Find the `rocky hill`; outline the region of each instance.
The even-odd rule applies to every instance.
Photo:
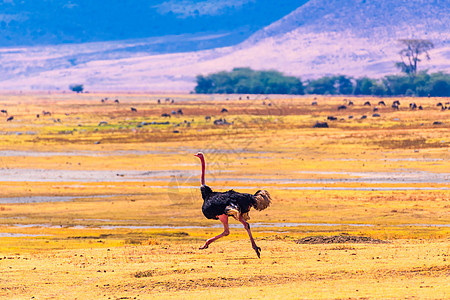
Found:
[[[276,69],[285,73],[307,79],[332,74],[342,74],[357,77],[363,76],[378,77],[398,72],[393,65],[400,59],[398,53],[401,48],[397,39],[408,38],[430,39],[436,47],[430,52],[431,60],[420,62],[419,69],[450,71],[450,2],[442,0],[311,0],[283,18],[257,32],[238,45],[207,50],[164,54],[145,51],[149,44],[161,42],[160,38],[152,38],[122,41],[68,45],[0,49],[0,89],[54,89],[67,90],[68,84],[83,83],[88,90],[140,90],[189,92],[195,85],[195,76],[223,70],[230,70],[235,67],[250,67],[254,69]],[[201,44],[202,36],[191,35],[166,37]]]

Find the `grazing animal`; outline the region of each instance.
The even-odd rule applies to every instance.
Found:
[[[169,117],[170,119],[171,115],[167,113],[163,113],[162,115],[161,113],[161,117]]]
[[[317,101],[313,101],[311,105],[313,106],[317,106],[318,105]]]
[[[214,125],[229,125],[232,123],[227,122],[225,118],[223,120],[222,118],[220,119],[214,120]]]
[[[328,116],[327,119],[333,121],[333,120],[337,120],[337,117],[332,116]]]
[[[393,105],[398,105],[399,106],[400,105],[400,101],[399,100],[395,100],[393,103]]]
[[[394,110],[399,110],[399,106],[395,103],[394,104],[393,102],[392,107]]]
[[[344,110],[348,108],[344,105],[340,105],[339,107],[338,105],[338,109],[337,107],[338,111],[340,110]]]
[[[121,102],[117,99],[116,98],[114,102],[118,104]]]
[[[2,109],[1,112],[2,113],[7,115],[8,114],[7,110]]]
[[[413,110],[417,109],[417,105],[413,102],[409,104],[410,109]]]
[[[205,121],[211,121],[211,116],[205,116]]]
[[[367,100],[364,104],[364,106],[371,106],[371,103],[368,101]]]
[[[329,126],[327,122],[316,122],[316,124],[312,127],[315,128],[329,128]]]
[[[221,113],[225,113],[229,111],[225,108],[222,108]]]
[[[130,108],[132,112],[137,112],[137,109],[133,107]]]
[[[378,104],[378,105],[382,106],[380,105],[385,106],[386,106],[385,102],[383,101],[379,101]]]
[[[353,101],[350,100],[348,103],[348,106],[353,106],[354,105]]]
[[[7,122],[11,121],[15,118],[13,116],[9,116],[11,117],[7,118]]]
[[[177,112],[179,115],[183,115],[183,113],[182,109],[178,109]]]
[[[205,185],[205,162],[204,155],[201,151],[194,155],[201,160],[202,169],[201,182],[201,188],[200,188],[203,200],[202,211],[206,218],[211,219],[220,220],[224,227],[224,232],[212,238],[208,239],[200,249],[206,249],[213,242],[220,238],[229,235],[228,217],[231,216],[242,223],[248,234],[253,248],[259,259],[261,249],[256,244],[251,233],[250,226],[247,220],[249,220],[249,212],[252,206],[253,207],[258,210],[265,210],[271,203],[271,198],[268,192],[264,190],[258,190],[254,195],[245,193],[241,193],[231,190],[224,192],[213,192],[211,188]]]

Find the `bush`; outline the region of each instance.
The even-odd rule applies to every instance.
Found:
[[[304,94],[303,84],[300,79],[292,76],[286,76],[277,71],[255,71],[249,68],[236,68],[229,72],[224,71],[204,76],[199,74],[196,78],[197,84],[195,88],[195,92],[208,94],[213,93],[224,93],[231,94],[235,93],[244,94]]]
[[[304,86],[300,79],[292,76],[286,76],[279,72],[275,71],[255,71],[249,68],[236,68],[229,72],[224,71],[204,76],[199,74],[196,78],[197,84],[195,88],[195,93],[225,93],[230,94],[234,93],[245,94],[296,94],[343,95],[366,95],[383,96],[387,95],[400,96],[450,96],[450,75],[446,73],[440,72],[429,74],[426,72],[420,72],[414,76],[404,75],[390,75],[380,79],[373,79],[366,77],[354,79],[344,75],[330,76],[326,76],[316,79],[307,81]]]
[[[84,88],[82,84],[74,84],[69,86],[70,90],[74,91],[75,92],[79,93],[83,92]]]

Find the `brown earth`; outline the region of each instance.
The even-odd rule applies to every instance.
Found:
[[[334,236],[312,236],[303,238],[296,241],[297,244],[320,244],[343,243],[359,243],[376,244],[389,243],[386,241],[369,237],[360,236],[340,235],[336,235]]]

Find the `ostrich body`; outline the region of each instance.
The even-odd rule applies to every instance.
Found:
[[[200,249],[206,249],[211,243],[224,236],[229,235],[228,217],[231,216],[242,223],[248,234],[253,248],[259,258],[261,249],[257,246],[254,240],[247,220],[250,219],[248,214],[252,206],[253,207],[258,210],[262,210],[270,206],[271,200],[269,193],[264,190],[257,191],[254,195],[245,193],[241,193],[231,190],[224,192],[215,192],[205,184],[205,161],[203,153],[200,152],[195,155],[201,160],[202,167],[201,184],[201,188],[200,188],[203,200],[202,211],[206,218],[220,220],[224,226],[224,232],[212,238],[208,239]]]

